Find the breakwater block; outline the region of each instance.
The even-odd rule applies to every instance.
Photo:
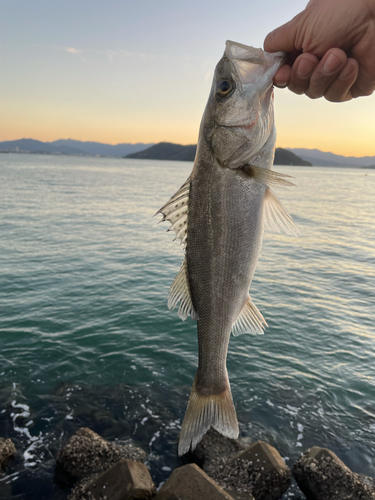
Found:
[[[14,443],[9,439],[0,438],[0,468],[5,467],[10,459],[14,458],[17,452]]]
[[[305,452],[295,464],[293,468],[293,473],[300,488],[308,500],[375,500],[375,485],[372,479],[353,472],[339,459],[335,453],[328,449],[317,447],[312,447]]]
[[[240,494],[251,493],[256,500],[279,500],[290,485],[291,479],[291,471],[275,448],[268,444],[262,441],[258,441],[251,444],[248,448],[229,460],[221,458],[212,463],[207,470],[208,474],[221,486],[231,494],[237,498],[246,498]]]
[[[121,446],[110,443],[88,428],[80,428],[77,432],[70,437],[64,447],[59,450],[56,456],[56,462],[55,479],[57,483],[64,486],[73,484],[77,481],[82,479],[92,474],[103,472],[122,459],[137,461],[145,460],[146,454],[142,449],[129,445]]]
[[[196,500],[200,499],[209,500],[233,500],[233,497],[226,492],[201,469],[195,464],[188,464],[174,470],[172,474],[157,493],[155,500]]]
[[[212,428],[211,428],[203,437],[194,450],[195,451],[189,451],[182,459],[186,461],[195,463],[205,471],[207,471],[208,467],[219,457],[224,457],[229,458],[234,456],[245,449],[246,447],[241,444],[238,440],[232,439],[224,436]]]
[[[80,493],[82,498],[92,498],[92,500],[101,500],[105,498],[112,500],[124,500],[147,499],[153,498],[156,492],[156,488],[152,480],[149,472],[147,468],[143,463],[122,459],[113,466],[98,476],[85,486],[84,491]]]

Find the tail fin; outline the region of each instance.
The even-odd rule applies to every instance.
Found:
[[[212,427],[220,433],[227,437],[235,439],[238,437],[239,431],[237,419],[229,383],[227,387],[222,393],[209,396],[200,396],[196,390],[196,385],[194,381],[186,412],[181,430],[178,449],[178,455],[181,456],[188,452],[191,447],[193,451],[206,432]]]

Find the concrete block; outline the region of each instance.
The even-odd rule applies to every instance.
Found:
[[[208,470],[209,475],[218,482],[218,484],[230,492],[247,493],[251,493],[256,500],[276,500],[280,499],[289,486],[291,481],[291,472],[276,449],[270,445],[262,441],[258,441],[253,443],[245,450],[229,460],[218,461],[210,466]]]
[[[375,487],[373,481],[369,478],[365,478],[353,472],[339,459],[335,453],[328,449],[317,447],[312,447],[305,452],[295,464],[293,468],[293,473],[300,488],[303,492],[308,500],[375,500]]]
[[[236,455],[245,448],[238,440],[232,439],[224,436],[212,428],[211,428],[203,437],[194,450],[189,452],[184,456],[184,460],[195,463],[206,471],[210,464],[220,457],[230,458]]]
[[[155,500],[232,500],[234,499],[219,486],[202,470],[195,464],[188,464],[174,470],[169,478],[157,493]]]
[[[84,496],[97,500],[101,500],[105,497],[109,500],[129,500],[148,499],[153,497],[156,492],[156,488],[152,480],[149,472],[146,466],[142,463],[127,460],[123,459],[101,474],[85,487]]]
[[[127,446],[120,446],[110,443],[88,428],[81,428],[73,435],[69,439],[63,448],[59,450],[56,456],[56,467],[55,476],[56,482],[63,484],[72,484],[76,481],[95,473],[101,473],[123,458],[128,460],[139,461],[144,459],[146,454],[143,450],[137,447]]]
[[[15,446],[11,440],[11,439],[0,438],[0,468],[5,467],[10,459],[15,457],[16,453],[17,453],[16,450]]]

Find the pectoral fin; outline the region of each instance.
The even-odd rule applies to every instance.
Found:
[[[291,176],[284,174],[265,168],[248,164],[241,167],[241,170],[250,177],[261,181],[268,186],[294,186],[295,184],[288,180],[292,178]]]
[[[250,295],[244,305],[236,321],[232,327],[232,332],[235,337],[244,333],[259,334],[264,334],[264,327],[268,326],[263,316],[255,305],[251,300]]]
[[[186,257],[185,257],[180,269],[180,270],[172,284],[169,292],[168,307],[171,311],[175,308],[178,302],[180,303],[178,311],[178,315],[182,320],[186,320],[189,315],[190,315],[192,319],[197,320],[198,318],[197,314],[195,310],[192,302],[189,283],[188,279],[187,270]]]
[[[264,202],[264,213],[266,226],[270,229],[280,233],[282,231],[289,235],[297,236],[301,233],[293,221],[293,220],[275,194],[271,190],[270,186],[286,187],[295,185],[287,179],[293,178],[288,175],[275,172],[269,169],[248,164],[241,167],[241,170],[248,176],[264,183],[267,187]]]

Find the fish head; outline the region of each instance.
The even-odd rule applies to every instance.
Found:
[[[221,165],[227,168],[237,168],[245,164],[253,157],[260,152],[269,139],[275,137],[273,102],[273,77],[277,70],[285,60],[285,53],[281,52],[270,54],[258,49],[227,40],[224,54],[216,67],[210,94],[201,124],[200,137],[204,137]],[[273,140],[272,149],[272,155],[274,146]]]

